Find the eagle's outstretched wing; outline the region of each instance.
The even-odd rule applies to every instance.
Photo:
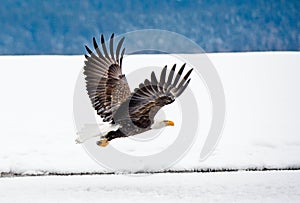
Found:
[[[96,51],[97,55],[90,50],[87,46],[85,46],[87,51],[88,51],[89,55],[85,55],[86,59],[85,63],[84,72],[86,83],[86,87],[93,106],[97,112],[97,114],[101,116],[104,122],[113,121],[113,113],[117,110],[121,103],[125,101],[131,94],[125,75],[122,74],[122,61],[125,49],[125,48],[120,52],[124,39],[123,37],[119,42],[116,49],[116,54],[114,54],[113,39],[114,41],[114,34],[112,34],[109,43],[109,50],[107,50],[104,39],[103,34],[101,37],[102,53],[94,37],[93,40],[93,44]]]
[[[174,78],[176,63],[172,68],[167,78],[166,79],[167,71],[167,65],[162,70],[159,80],[158,80],[153,71],[151,74],[151,81],[147,79],[142,83],[133,92],[129,102],[129,114],[131,119],[134,124],[141,128],[145,128],[150,126],[153,122],[154,117],[159,110],[164,106],[173,102],[174,102],[175,98],[180,96],[185,89],[188,85],[190,81],[189,76],[193,69],[190,69],[186,74],[183,79],[179,82],[181,76],[185,67],[185,64],[182,66]]]

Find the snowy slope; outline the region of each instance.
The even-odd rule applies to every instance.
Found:
[[[297,171],[284,171],[280,172],[248,172],[226,173],[204,173],[182,174],[161,174],[142,176],[104,175],[100,176],[68,176],[36,177],[6,178],[1,179],[0,184],[0,201],[3,202],[123,202],[208,202],[299,202],[300,196],[300,173]]]
[[[199,154],[204,142],[204,137],[199,137],[185,157],[173,166],[171,170],[186,169],[223,169],[272,168],[300,167],[300,130],[299,126],[300,110],[299,76],[300,52],[267,52],[265,53],[246,53],[208,54],[220,77],[224,88],[226,100],[226,120],[221,139],[213,153],[205,160],[199,160]],[[97,172],[106,171],[90,158],[80,146],[75,144],[76,132],[73,122],[73,96],[75,84],[79,73],[83,65],[84,56],[0,56],[0,90],[1,94],[0,117],[1,128],[0,139],[0,172],[9,172],[30,174],[43,173]],[[137,55],[124,58],[124,72],[132,63],[138,67],[144,63],[173,64],[169,57],[164,55]],[[141,152],[141,147],[132,145],[120,149],[127,153]],[[115,146],[122,146],[122,141],[115,141]],[[149,166],[147,169],[155,171],[159,168]],[[171,116],[171,111],[166,110],[166,115]],[[159,142],[159,151],[163,142]],[[180,118],[175,118],[176,121],[180,123]],[[209,111],[203,113],[209,115]]]

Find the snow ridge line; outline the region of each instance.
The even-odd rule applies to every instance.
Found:
[[[0,172],[0,178],[19,177],[29,177],[50,176],[74,176],[95,175],[143,175],[141,174],[149,175],[153,174],[172,173],[210,173],[225,172],[256,171],[296,171],[300,170],[300,167],[296,167],[276,168],[271,168],[263,167],[262,168],[258,168],[236,169],[233,168],[231,169],[226,168],[216,169],[206,168],[208,169],[201,169],[179,170],[174,170],[152,171],[147,171],[125,172],[73,172],[68,173],[60,172],[53,172],[39,171],[36,173],[27,173],[7,172]]]

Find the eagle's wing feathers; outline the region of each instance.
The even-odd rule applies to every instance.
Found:
[[[122,73],[122,62],[125,49],[123,49],[120,56],[120,52],[123,42],[124,42],[124,38],[121,39],[118,44],[116,50],[116,54],[114,54],[113,39],[114,41],[114,34],[112,34],[109,43],[109,53],[106,47],[103,35],[101,35],[101,41],[102,53],[97,43],[95,38],[93,38],[93,44],[96,51],[96,54],[92,51],[86,46],[86,49],[89,55],[85,55],[86,59],[85,64],[84,71],[86,83],[86,87],[93,106],[97,112],[103,119],[103,121],[113,121],[113,113],[117,110],[121,103],[125,101],[131,94],[127,81],[125,77]]]
[[[139,85],[139,88],[136,88],[132,94],[129,104],[129,111],[130,117],[134,124],[140,127],[146,127],[153,122],[154,117],[156,114],[162,107],[175,101],[175,98],[179,97],[186,88],[190,81],[189,76],[193,69],[189,70],[180,82],[178,85],[178,83],[185,67],[185,63],[180,69],[176,75],[173,79],[175,73],[176,65],[173,66],[167,78],[167,65],[162,70],[159,81],[154,72],[151,73],[151,81],[147,79]]]

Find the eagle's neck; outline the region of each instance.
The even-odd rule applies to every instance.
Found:
[[[159,129],[165,127],[165,123],[163,121],[159,120],[154,120],[154,122],[151,126],[150,128],[153,129]]]

